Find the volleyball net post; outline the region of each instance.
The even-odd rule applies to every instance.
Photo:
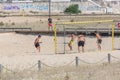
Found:
[[[55,23],[53,24],[54,28],[54,51],[56,55],[57,53],[57,34],[56,25],[58,24]]]

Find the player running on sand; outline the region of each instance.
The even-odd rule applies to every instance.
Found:
[[[39,36],[35,39],[34,45],[39,52],[40,52],[40,43],[41,43],[43,42],[39,42],[41,38],[41,35],[37,35]]]

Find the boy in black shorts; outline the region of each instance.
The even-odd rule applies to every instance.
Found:
[[[78,51],[80,54],[80,47],[82,47],[82,52],[84,52],[84,50],[85,38],[83,34],[79,34],[78,37]]]
[[[40,52],[40,44],[38,44],[42,42],[39,42],[41,37],[41,35],[38,35],[38,36],[35,40],[34,44],[37,50]]]

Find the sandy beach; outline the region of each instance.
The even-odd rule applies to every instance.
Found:
[[[77,43],[76,45],[77,38],[73,46],[73,50],[72,52],[68,50],[70,49],[68,47],[66,44],[66,54],[55,54],[54,51],[54,40],[53,42],[54,37],[51,35],[42,35],[41,42],[42,40],[41,47],[41,51],[40,53],[35,49],[34,44],[33,45],[35,38],[39,35],[35,34],[34,35],[28,34],[19,34],[12,32],[14,33],[0,33],[0,63],[3,67],[1,76],[1,80],[8,80],[12,79],[17,80],[40,80],[38,79],[47,80],[73,80],[86,79],[90,78],[94,80],[99,80],[104,78],[105,76],[106,78],[106,80],[111,80],[116,79],[114,80],[119,80],[119,74],[120,68],[119,70],[120,51],[118,50],[111,51],[110,49],[111,47],[111,37],[103,37],[102,47],[102,51],[97,51],[96,44],[96,38],[94,37],[86,37],[85,53],[78,53],[77,50]],[[63,42],[63,38],[61,35],[58,39],[57,49],[59,49],[58,52],[64,52],[63,50],[64,46]],[[119,49],[119,37],[115,37],[115,48]],[[112,65],[108,64],[108,54],[112,55],[111,56],[111,64]],[[38,73],[39,68],[38,67],[38,63],[39,59],[41,62],[41,66],[40,73]],[[78,63],[79,67],[76,68],[76,63],[75,59],[77,56],[79,60]],[[66,37],[66,42],[70,40],[70,38],[68,37]],[[65,79],[68,78],[70,79]]]
[[[26,67],[26,68],[29,67],[28,64],[31,65],[32,65],[38,62],[38,60],[40,60],[45,63],[52,66],[61,66],[66,64],[70,62],[75,59],[76,56],[84,60],[89,62],[93,62],[93,63],[102,59],[108,56],[106,55],[109,53],[120,58],[119,50],[110,51],[111,45],[111,39],[112,38],[108,37],[103,38],[102,49],[102,51],[97,51],[96,44],[96,38],[90,38],[88,37],[86,38],[85,53],[78,53],[77,50],[77,44],[75,41],[73,48],[74,49],[71,53],[71,50],[70,52],[68,47],[66,44],[66,54],[55,54],[54,51],[54,40],[53,42],[54,37],[52,36],[42,35],[41,42],[42,40],[41,48],[41,52],[39,53],[35,48],[33,42],[34,44],[34,39],[38,36],[36,35],[31,35],[25,34],[27,35],[22,34],[10,33],[0,33],[0,38],[1,36],[0,43],[1,43],[0,48],[0,64],[5,65],[3,66],[8,65],[14,68],[18,67],[16,66],[18,65]],[[63,51],[64,53],[63,48],[64,47],[62,43],[63,42],[59,43],[57,48],[59,52],[60,49],[62,53]],[[119,44],[119,38],[115,38],[115,48],[119,49],[117,48],[119,48],[118,42]],[[58,40],[62,41],[63,40],[62,36],[61,38],[60,36]],[[69,37],[66,38],[69,40]],[[105,63],[107,60],[106,58]]]

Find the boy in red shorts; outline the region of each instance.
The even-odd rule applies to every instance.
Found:
[[[49,32],[51,30],[53,30],[52,19],[50,16],[48,19],[48,28]]]

